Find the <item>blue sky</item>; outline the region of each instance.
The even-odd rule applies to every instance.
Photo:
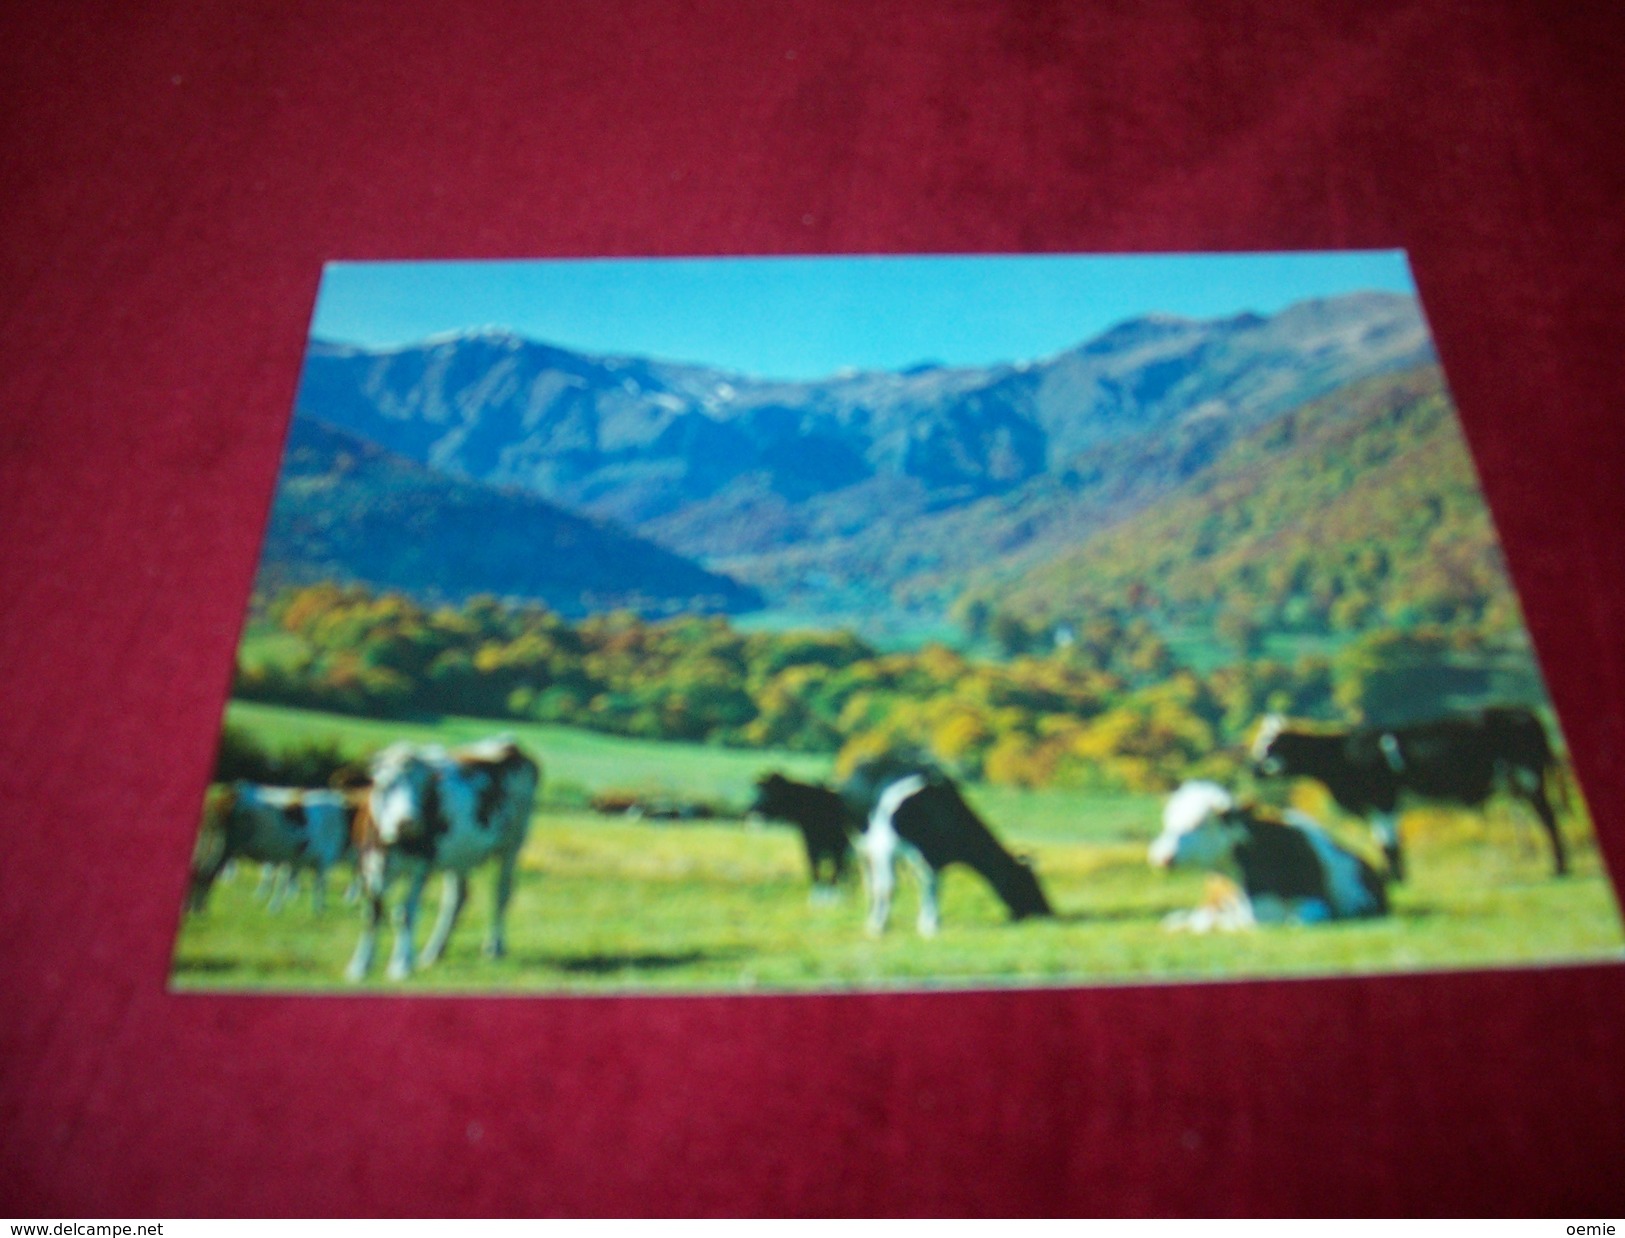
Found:
[[[926,360],[958,365],[1037,359],[1071,347],[1126,319],[1155,311],[1205,319],[1248,311],[1270,314],[1298,300],[1359,290],[1416,291],[1400,250],[1223,255],[891,257],[328,263],[311,325],[313,336],[374,348],[411,343],[436,334],[492,325],[575,350],[709,364],[760,377],[816,379],[844,368],[897,369]]]

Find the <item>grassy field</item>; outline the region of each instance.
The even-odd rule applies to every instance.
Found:
[[[756,776],[774,767],[806,778],[826,775],[828,759],[624,740],[565,728],[458,719],[414,727],[237,702],[230,718],[271,746],[335,736],[358,753],[404,736],[458,742],[505,730],[543,758],[547,779],[509,917],[510,957],[493,963],[478,954],[489,912],[490,872],[476,872],[469,906],[442,963],[409,982],[414,991],[563,992],[814,990],[1082,983],[1459,968],[1621,957],[1621,927],[1611,892],[1584,823],[1571,814],[1564,824],[1574,849],[1574,876],[1556,881],[1533,822],[1502,806],[1483,817],[1425,810],[1405,819],[1413,879],[1393,891],[1394,915],[1380,921],[1202,936],[1166,932],[1160,918],[1203,898],[1203,877],[1153,872],[1143,858],[1161,809],[1156,796],[971,787],[967,795],[1012,848],[1032,854],[1058,916],[1012,925],[978,876],[955,868],[943,880],[941,936],[923,941],[914,930],[915,893],[904,878],[888,935],[873,941],[863,934],[863,893],[854,879],[832,905],[811,904],[798,837],[786,827],[727,821],[698,824],[636,822],[591,814],[580,807],[585,795],[609,788],[744,805]],[[334,879],[326,913],[317,917],[304,897],[273,913],[256,899],[257,874],[241,870],[216,888],[207,913],[185,918],[176,948],[176,989],[347,990],[341,975],[359,930],[358,912],[337,897],[343,878]],[[1345,840],[1363,847],[1361,832],[1340,828]],[[380,968],[368,987],[391,989]]]

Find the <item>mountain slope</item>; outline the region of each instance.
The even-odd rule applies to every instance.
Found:
[[[568,513],[534,495],[448,478],[310,418],[294,418],[262,556],[260,584],[268,589],[327,578],[399,590],[428,601],[458,601],[479,593],[541,601],[567,615],[625,606],[653,615],[689,610],[741,610],[760,605],[759,594],[607,524]]]
[[[1437,365],[1369,380],[1296,409],[1228,446],[1210,465],[1160,502],[983,594],[1010,613],[1034,621],[1055,621],[1125,604],[1170,618],[1210,620],[1218,612],[1244,613],[1266,627],[1355,629],[1377,621],[1470,620],[1505,631],[1518,613],[1487,509]]]

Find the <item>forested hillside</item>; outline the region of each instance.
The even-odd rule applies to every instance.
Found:
[[[1302,406],[1232,444],[1172,495],[999,587],[972,591],[962,609],[1001,612],[1036,629],[1073,621],[1101,608],[1127,607],[1162,624],[1207,624],[1246,651],[1271,631],[1349,633],[1389,626],[1408,627],[1426,623],[1466,628],[1488,638],[1518,633],[1518,609],[1440,371],[1431,364],[1397,375],[1375,378]]]
[[[428,601],[459,601],[479,593],[540,601],[568,615],[627,606],[647,614],[750,609],[761,601],[755,592],[605,522],[575,515],[529,493],[487,486],[446,476],[386,452],[375,445],[303,416],[293,420],[262,556],[258,590],[265,595],[290,585],[333,580],[399,590]]]

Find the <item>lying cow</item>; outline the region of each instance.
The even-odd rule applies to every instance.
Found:
[[[1183,784],[1165,804],[1162,833],[1149,847],[1152,866],[1193,868],[1218,874],[1234,883],[1240,892],[1218,903],[1168,917],[1165,926],[1201,931],[1244,928],[1260,923],[1309,923],[1380,916],[1389,910],[1383,879],[1369,863],[1337,845],[1321,827],[1303,814],[1288,812],[1283,820],[1272,819],[1252,808],[1238,805],[1223,787],[1200,781]]]
[[[863,806],[867,823],[856,846],[867,878],[869,905],[866,929],[876,937],[886,929],[895,882],[895,864],[900,857],[915,874],[922,894],[917,926],[923,936],[934,936],[940,925],[938,898],[941,870],[955,862],[971,868],[986,880],[1016,920],[1054,914],[1029,862],[1010,854],[964,800],[956,786],[945,775],[925,765],[875,764],[857,769],[842,791],[849,807]]]
[[[188,899],[189,910],[203,911],[210,890],[224,867],[234,859],[257,861],[280,870],[312,870],[314,877],[313,903],[318,913],[325,908],[326,871],[351,854],[351,830],[356,808],[355,800],[338,791],[265,786],[241,781],[211,789],[206,800],[203,824],[194,856]]]
[[[861,822],[838,793],[825,787],[795,781],[775,772],[762,777],[756,784],[756,795],[748,811],[771,820],[785,821],[795,826],[801,834],[811,876],[814,901],[828,901],[834,897],[847,870],[853,835],[857,833]]]
[[[371,764],[365,835],[357,847],[367,904],[363,931],[347,973],[352,982],[362,979],[371,967],[388,882],[404,874],[408,890],[395,911],[395,941],[388,973],[391,979],[405,979],[415,967],[428,967],[440,957],[466,899],[468,871],[493,858],[498,866],[490,930],[484,952],[492,958],[505,954],[504,920],[513,889],[518,854],[527,834],[540,776],[540,766],[509,740],[497,739],[451,751],[437,745],[398,743],[379,752]],[[438,920],[420,957],[414,953],[414,930],[423,890],[431,871],[445,874]]]
[[[1255,772],[1261,777],[1308,777],[1321,782],[1344,811],[1371,819],[1372,828],[1387,857],[1392,878],[1402,880],[1404,872],[1397,814],[1403,796],[1480,807],[1499,786],[1532,806],[1551,842],[1556,875],[1567,873],[1564,843],[1547,795],[1547,781],[1556,760],[1540,718],[1525,708],[1489,708],[1477,714],[1402,727],[1323,733],[1289,729],[1279,716],[1271,715],[1261,725],[1252,753]]]

